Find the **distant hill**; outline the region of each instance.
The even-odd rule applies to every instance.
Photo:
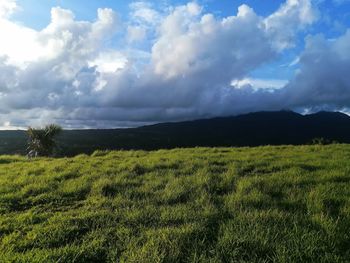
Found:
[[[337,112],[320,112],[308,115],[303,115],[290,111],[280,111],[276,112],[259,112],[230,117],[224,117],[173,123],[164,123],[136,128],[99,130],[65,130],[59,138],[60,150],[61,155],[75,155],[81,153],[91,153],[98,149],[140,149],[151,150],[167,148],[203,146],[252,146],[289,144],[296,145],[309,143],[316,138],[323,138],[329,142],[334,141],[342,143],[350,143],[350,116]],[[0,131],[0,154],[25,153],[26,136],[24,131]]]

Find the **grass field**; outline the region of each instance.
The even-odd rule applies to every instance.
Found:
[[[95,152],[92,156],[82,155],[73,158],[28,160],[23,157],[9,156],[0,156],[0,262],[350,262],[350,145],[332,145],[328,146],[290,146],[247,148],[203,148],[164,150],[152,152],[136,151]]]

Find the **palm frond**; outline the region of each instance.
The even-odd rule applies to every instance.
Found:
[[[49,137],[53,137],[59,134],[60,132],[61,134],[62,129],[61,127],[55,124],[49,124],[51,125],[47,125],[44,129],[45,133],[45,135]]]
[[[56,146],[56,142],[54,139],[60,132],[61,134],[62,128],[59,126],[54,124],[50,124],[42,128],[34,129],[36,128],[29,127],[27,131],[28,139],[28,146],[27,148],[28,152],[34,152],[38,154],[36,155],[43,156],[47,156],[52,155],[53,151]]]

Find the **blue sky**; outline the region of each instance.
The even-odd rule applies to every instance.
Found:
[[[125,17],[129,10],[129,5],[132,1],[120,0],[122,1],[108,0],[91,0],[87,1],[75,0],[40,0],[36,1],[26,0],[19,0],[18,3],[24,9],[15,16],[20,21],[38,29],[46,26],[50,19],[50,11],[53,6],[60,6],[72,10],[78,19],[87,20],[94,19],[97,8],[105,7],[112,8]],[[245,1],[225,0],[216,1],[214,0],[206,0],[197,2],[203,5],[208,12],[212,12],[220,16],[228,16],[234,14],[239,6],[244,3],[252,7],[261,15],[266,15],[277,9],[283,1],[278,0],[265,2],[260,0],[249,0]],[[187,1],[160,1],[149,1],[155,6],[179,5],[189,2]]]
[[[294,49],[287,50],[276,60],[270,63],[267,63],[249,74],[253,77],[273,79],[273,78],[290,79],[294,73],[296,67],[288,67],[287,65],[291,64],[302,50],[304,45],[304,39],[307,34],[314,33],[319,33],[323,34],[328,38],[334,38],[344,33],[346,29],[350,26],[350,1],[344,0],[335,1],[329,0],[319,0],[315,1],[319,9],[320,20],[306,31],[300,33]],[[21,7],[21,11],[14,16],[15,19],[24,24],[39,30],[45,27],[50,21],[50,11],[52,7],[59,6],[73,11],[78,20],[86,20],[90,21],[96,19],[96,10],[101,7],[111,8],[117,12],[123,19],[127,20],[130,10],[129,5],[134,1],[97,0],[82,1],[80,0],[40,0],[36,1],[28,0],[19,0],[18,2]],[[213,0],[196,1],[204,7],[204,12],[213,13],[219,17],[233,16],[240,5],[246,4],[253,8],[258,15],[265,16],[278,9],[279,6],[285,2],[281,0],[268,1],[254,0],[221,0],[219,1]],[[175,1],[168,0],[160,1],[148,1],[156,8],[164,8],[171,5],[174,6],[185,4],[189,1],[183,0]]]
[[[250,0],[200,0],[196,1],[174,0],[145,1],[79,0],[1,0],[0,5],[0,32],[2,39],[0,48],[0,129],[23,127],[29,125],[42,125],[53,120],[68,128],[103,127],[126,127],[158,122],[231,115],[260,110],[275,110],[288,108],[308,112],[323,109],[349,112],[350,102],[350,83],[345,72],[350,63],[348,52],[350,48],[350,0],[280,0],[272,1]],[[331,68],[323,67],[327,63]]]
[[[39,29],[44,27],[50,22],[50,11],[52,7],[59,6],[73,11],[79,20],[91,20],[95,18],[97,9],[103,7],[112,8],[125,18],[129,12],[129,4],[134,1],[96,0],[85,1],[77,0],[40,0],[36,1],[26,0],[17,0],[18,3],[22,10],[13,17],[26,25]],[[330,23],[337,21],[345,27],[350,25],[350,1],[346,0],[317,0],[316,2],[320,10],[322,18],[315,27],[315,31],[319,31],[333,37],[339,33],[338,31],[346,28],[338,28]],[[197,2],[204,6],[206,12],[210,12],[223,17],[235,14],[238,7],[242,4],[246,4],[252,7],[258,15],[266,16],[276,10],[285,1],[279,0],[270,1],[252,0],[222,0],[218,1],[214,0],[203,0]],[[189,2],[184,0],[178,1],[160,1],[150,1],[155,7],[160,6],[164,7],[170,5],[174,6],[183,4]]]

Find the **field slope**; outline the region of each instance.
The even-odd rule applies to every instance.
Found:
[[[152,151],[132,151],[96,152],[91,156],[80,155],[73,158],[28,160],[22,157],[10,156],[0,156],[0,262],[350,262],[350,145],[332,145],[328,146],[289,146],[246,148],[199,148]]]

